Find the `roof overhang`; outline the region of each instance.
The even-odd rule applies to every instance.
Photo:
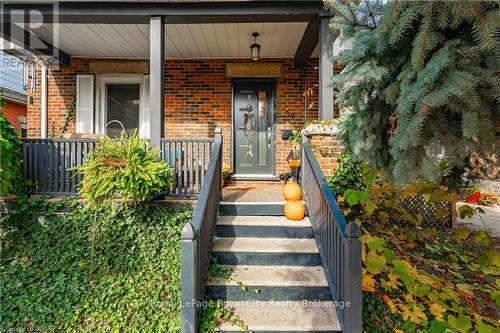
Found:
[[[0,92],[1,90],[3,94],[2,98],[8,101],[13,102],[19,104],[26,105],[27,103],[27,98],[26,94],[21,92],[15,91],[11,89],[0,87]]]
[[[299,32],[298,40],[294,49],[290,56],[295,58],[295,65],[300,67],[304,65],[317,48],[319,32],[319,18],[331,15],[324,9],[322,0],[302,0],[230,1],[162,2],[150,2],[137,0],[137,2],[62,1],[51,7],[46,5],[34,3],[4,3],[2,8],[3,12],[3,22],[1,34],[4,38],[36,54],[45,55],[53,55],[59,64],[68,64],[70,56],[80,56],[69,51],[42,33],[37,33],[36,29],[26,31],[21,28],[32,20],[29,15],[6,15],[12,10],[17,10],[25,12],[34,11],[41,13],[45,25],[55,24],[60,26],[69,25],[148,25],[152,16],[163,16],[167,25],[176,25],[256,23],[271,23],[304,22],[306,27]],[[27,40],[38,40],[45,46],[41,48],[25,42]]]

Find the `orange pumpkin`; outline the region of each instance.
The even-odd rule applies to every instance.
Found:
[[[296,181],[290,181],[284,185],[283,194],[286,201],[294,201],[301,200],[302,194],[301,188],[299,184],[298,185]]]
[[[297,221],[304,219],[305,213],[305,207],[302,201],[287,201],[284,206],[284,213],[286,217],[290,220]]]

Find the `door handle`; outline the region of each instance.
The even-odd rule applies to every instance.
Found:
[[[269,148],[270,148],[272,139],[272,128],[270,127],[268,127],[267,130],[268,147]]]

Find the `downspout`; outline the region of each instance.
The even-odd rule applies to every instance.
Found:
[[[304,67],[304,125],[307,121],[308,97],[307,90],[308,88],[307,83],[308,85],[307,78],[307,63]]]
[[[48,103],[47,98],[48,100],[47,91],[47,64],[44,63],[41,68],[41,138],[44,138],[43,139],[47,138],[47,113],[48,115],[47,108]]]

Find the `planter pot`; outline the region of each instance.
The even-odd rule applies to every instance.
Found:
[[[225,186],[225,179],[222,179],[221,182],[221,188],[224,188]]]

